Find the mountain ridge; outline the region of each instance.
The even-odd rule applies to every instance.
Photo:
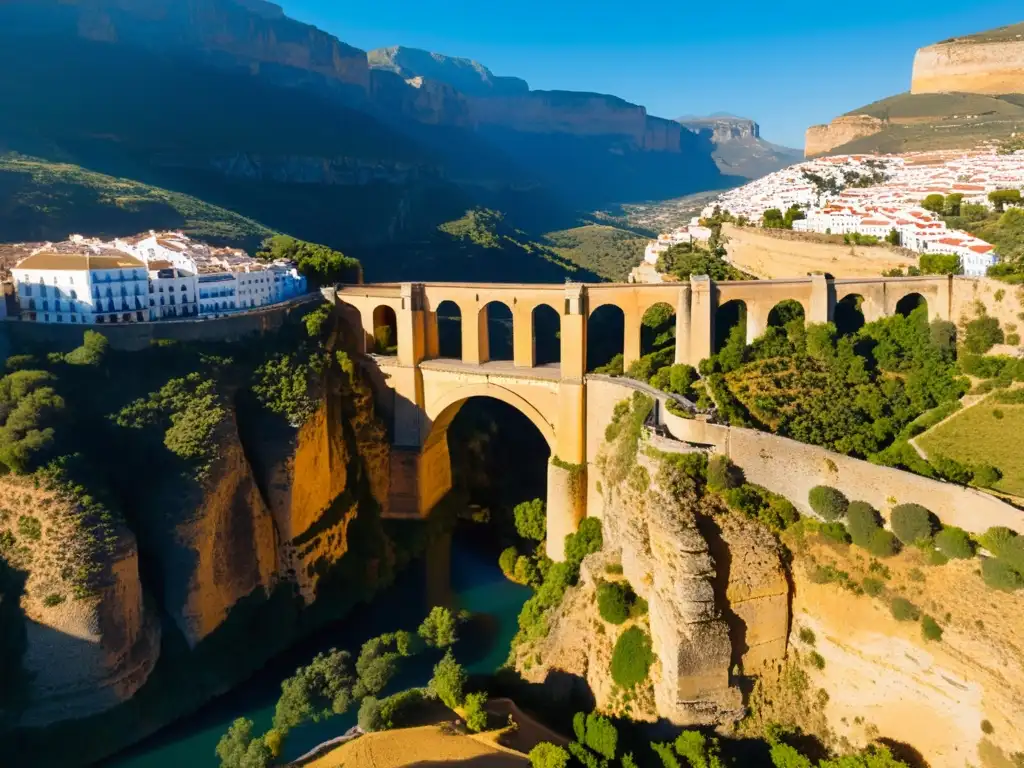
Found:
[[[803,159],[803,151],[768,142],[761,138],[759,124],[754,120],[719,112],[708,116],[691,116],[675,118],[677,122],[688,130],[710,141],[713,146],[712,156],[722,173],[754,179],[798,162]]]

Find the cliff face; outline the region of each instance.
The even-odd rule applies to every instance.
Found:
[[[915,94],[926,93],[961,92],[996,95],[1024,92],[1024,24],[1017,25],[940,43],[917,50],[914,61],[911,92]]]
[[[713,146],[713,156],[718,167],[725,174],[754,179],[803,160],[803,154],[798,150],[773,144],[761,138],[759,125],[753,120],[728,116],[682,117],[675,122]]]
[[[401,46],[371,50],[367,55],[370,67],[376,70],[393,72],[405,80],[422,78],[446,84],[468,96],[485,96],[520,94],[530,91],[526,81],[515,77],[496,76],[485,66],[475,61]]]
[[[878,118],[864,115],[838,117],[828,124],[809,127],[806,134],[805,153],[808,157],[825,153],[836,147],[854,140],[881,132],[885,127],[884,121]]]
[[[211,56],[230,59],[257,72],[262,66],[282,67],[322,77],[330,82],[357,89],[365,95],[369,88],[369,72],[365,53],[310,25],[303,24],[285,16],[279,7],[257,1],[213,0],[72,0],[61,4],[63,13],[75,12],[79,37],[91,40],[128,43],[158,50],[174,47],[200,50]],[[37,5],[58,5],[44,0],[35,0]]]
[[[25,676],[21,682],[6,677],[4,686],[25,688],[14,697],[26,705],[18,721],[24,725],[43,725],[62,719],[87,716],[112,707],[130,698],[143,685],[157,661],[160,643],[159,619],[144,604],[136,538],[120,524],[108,533],[101,558],[88,544],[94,534],[81,527],[82,510],[75,500],[55,489],[39,488],[30,480],[8,475],[0,480],[0,538],[3,556],[24,583],[18,593],[7,594],[1,599],[21,602],[18,619],[0,629],[13,636],[25,633],[21,666]],[[88,586],[76,575],[91,569]]]

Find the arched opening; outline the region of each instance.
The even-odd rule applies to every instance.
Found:
[[[390,306],[382,305],[373,309],[373,353],[378,355],[387,356],[397,355],[397,319],[395,311]]]
[[[795,300],[787,299],[775,305],[769,313],[768,318],[768,326],[783,327],[794,320],[805,321],[805,312],[802,304]]]
[[[542,304],[534,308],[532,314],[533,339],[535,366],[555,364],[560,363],[560,317],[557,311],[548,305]]]
[[[896,305],[896,313],[908,317],[916,310],[920,308],[924,308],[924,314],[927,318],[927,301],[920,293],[910,293],[900,299]]]
[[[438,306],[436,312],[438,331],[438,354],[440,358],[462,360],[462,323],[461,310],[454,301],[442,301]]]
[[[488,350],[487,359],[497,361],[513,361],[514,346],[513,325],[512,313],[508,306],[501,302],[494,301],[487,304],[481,311],[486,313],[486,327]]]
[[[865,325],[865,318],[862,308],[864,300],[860,294],[849,294],[836,303],[834,313],[834,323],[839,334],[843,335],[855,333]]]
[[[715,314],[714,337],[713,349],[716,354],[729,342],[731,336],[735,336],[734,343],[740,343],[745,344],[746,340],[747,316],[747,309],[745,303],[740,300],[732,300],[726,302],[718,307]]]
[[[644,314],[641,321],[641,356],[669,348],[674,350],[675,344],[676,320],[674,307],[667,303],[663,302],[651,306]]]
[[[593,373],[616,375],[623,373],[625,316],[622,309],[614,305],[608,304],[599,307],[590,314],[587,324],[587,352],[586,363],[587,371]]]

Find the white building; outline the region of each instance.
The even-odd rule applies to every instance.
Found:
[[[124,323],[188,317],[215,317],[281,302],[306,292],[306,280],[292,263],[281,261],[265,264],[236,249],[213,248],[179,233],[150,233],[107,243],[74,235],[64,243],[40,245],[11,271],[22,320],[49,323]]]

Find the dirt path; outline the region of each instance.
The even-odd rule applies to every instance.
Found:
[[[802,276],[812,272],[827,272],[837,277],[880,277],[883,271],[896,267],[904,268],[916,264],[916,260],[898,254],[884,247],[857,247],[775,237],[753,228],[741,228],[726,224],[723,229],[729,240],[727,247],[729,261],[737,268],[763,279]]]

